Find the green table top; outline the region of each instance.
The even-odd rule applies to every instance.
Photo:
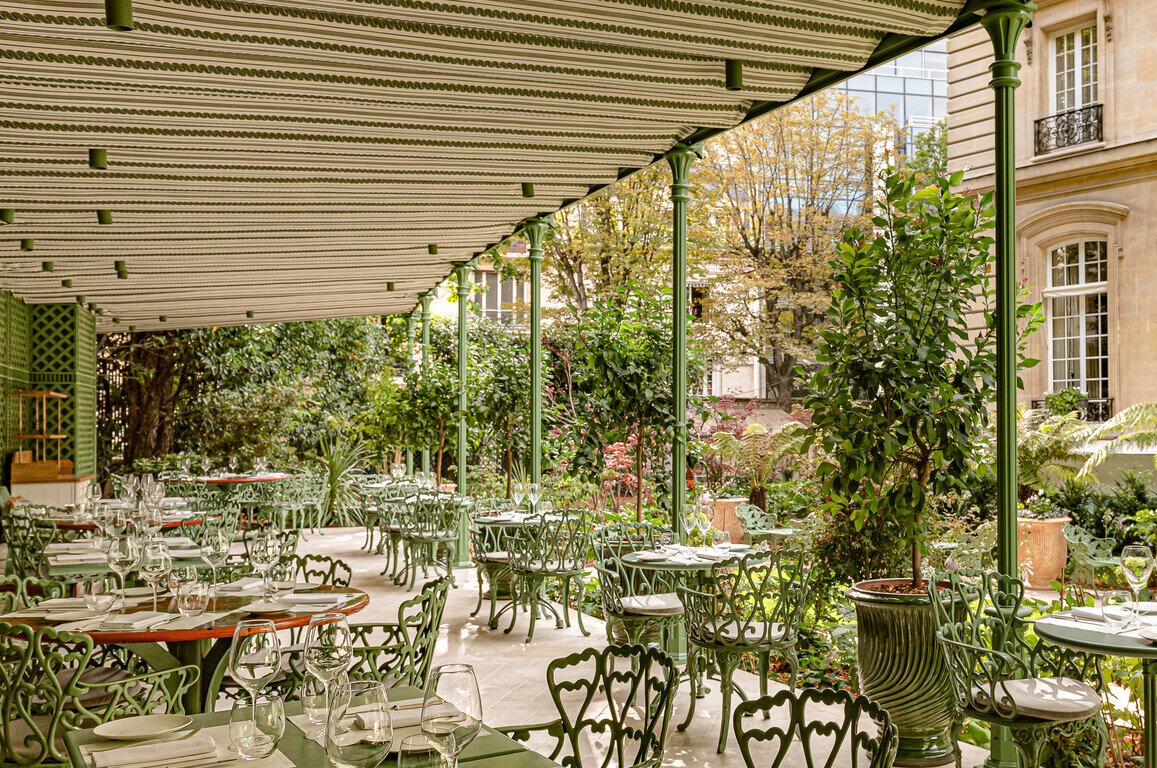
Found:
[[[485,726],[483,731],[460,755],[460,763],[475,768],[554,768],[558,764]],[[323,768],[330,765],[323,747],[308,737],[295,725],[287,719],[284,735],[278,745],[280,751],[301,768]],[[106,741],[89,730],[68,732],[64,738],[73,768],[87,768],[80,752],[80,745]],[[193,716],[193,727],[227,725],[229,718],[228,710]],[[415,688],[397,688],[389,690],[391,700],[421,698],[421,692]],[[286,716],[301,714],[301,702],[289,702],[286,706]],[[397,759],[392,755],[381,764],[381,768],[395,768]],[[244,762],[237,762],[236,766],[244,766]]]

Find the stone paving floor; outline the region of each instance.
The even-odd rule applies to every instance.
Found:
[[[555,707],[546,686],[545,670],[550,660],[590,647],[601,647],[606,644],[604,623],[588,616],[583,620],[591,635],[585,638],[573,623],[570,628],[556,629],[553,621],[538,621],[533,642],[525,643],[527,621],[523,613],[510,634],[486,626],[485,608],[478,618],[469,617],[477,598],[477,582],[473,568],[455,569],[458,586],[449,593],[434,664],[462,661],[474,665],[479,679],[486,722],[495,726],[540,722],[554,718]],[[345,560],[353,570],[353,585],[371,594],[370,606],[355,616],[354,621],[392,621],[398,604],[412,594],[379,573],[384,562],[382,556],[368,554],[361,547],[365,536],[360,529],[328,529],[322,534],[312,533],[299,547],[299,552],[330,555]],[[685,683],[677,691],[675,712],[667,741],[664,767],[730,768],[744,765],[732,736],[725,754],[716,754],[721,700],[716,690],[697,703],[694,721],[685,733],[677,731],[674,725],[682,721],[687,711],[687,691]],[[988,753],[965,744],[965,765],[979,765]],[[756,676],[739,671],[736,680],[747,692],[758,692]],[[803,765],[803,759],[792,763],[790,756],[786,766]],[[770,692],[782,689],[782,685],[771,683]]]

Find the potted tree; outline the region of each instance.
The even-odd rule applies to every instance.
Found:
[[[996,365],[989,279],[992,209],[991,194],[979,198],[951,191],[963,176],[937,177],[920,189],[912,176],[890,168],[881,177],[883,190],[872,232],[847,231],[833,261],[833,294],[817,357],[821,365],[812,378],[804,406],[813,410],[813,436],[826,455],[819,468],[828,514],[865,532],[894,532],[900,540],[883,542],[905,549],[911,573],[903,578],[882,578],[878,572],[846,591],[857,609],[859,674],[863,691],[891,712],[902,742],[896,765],[938,765],[952,760],[949,736],[953,707],[945,662],[933,636],[933,619],[921,563],[924,547],[923,516],[927,499],[964,486],[978,471],[978,451],[988,427]],[[969,334],[970,316],[984,325],[979,333]]]

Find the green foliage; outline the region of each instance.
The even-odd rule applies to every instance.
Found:
[[[935,182],[936,179],[947,175],[947,127],[945,118],[934,123],[927,131],[920,132],[915,138],[913,155],[905,160],[903,167],[904,171],[914,175],[916,184],[920,186]]]
[[[452,366],[440,359],[432,357],[405,375],[404,397],[402,401],[405,415],[405,446],[413,451],[430,450],[434,459],[433,470],[441,482],[443,470],[449,463],[445,461],[447,451],[453,449],[454,442],[451,438],[451,431],[456,432],[458,420],[457,373]]]
[[[768,508],[766,497],[768,487],[777,472],[782,472],[786,463],[800,461],[806,438],[806,429],[800,422],[790,421],[770,431],[760,423],[749,425],[738,438],[729,432],[720,432],[713,435],[707,445],[707,451],[734,468],[747,483],[750,490],[750,501],[766,511],[778,511]]]
[[[355,525],[359,523],[355,516],[360,507],[360,501],[355,475],[357,469],[366,456],[365,448],[359,440],[350,440],[344,437],[338,432],[334,432],[318,445],[325,476],[325,492],[323,514],[323,521],[341,526]]]
[[[1079,401],[1087,396],[1074,386],[1054,392],[1046,393],[1044,397],[1044,407],[1054,414],[1061,414],[1079,412]]]
[[[1076,476],[1085,459],[1081,450],[1087,443],[1089,436],[1087,425],[1079,419],[1074,411],[1054,411],[1050,409],[1025,410],[1021,408],[1017,423],[1017,461],[1018,467],[1019,497],[1022,502],[1035,492],[1045,491],[1053,486],[1056,478],[1064,479]]]
[[[882,177],[885,193],[873,236],[854,228],[846,233],[833,264],[835,289],[816,359],[823,365],[811,378],[804,406],[813,410],[814,439],[828,455],[819,468],[834,528],[851,526],[863,533],[864,560],[844,560],[865,575],[896,561],[896,544],[906,544],[910,551],[913,585],[922,586],[920,555],[923,536],[922,514],[927,497],[959,488],[975,473],[978,438],[988,427],[988,404],[994,397],[995,347],[988,277],[993,211],[991,194],[977,199],[951,191],[962,179],[959,173],[918,190],[912,177],[892,171]],[[970,338],[968,317],[980,306],[986,330]]]

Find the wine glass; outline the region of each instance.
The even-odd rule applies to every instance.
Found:
[[[95,614],[108,614],[115,605],[116,597],[116,581],[110,576],[96,576],[83,582],[79,585],[86,608]]]
[[[208,456],[204,456],[200,461],[200,465],[202,472],[202,476],[208,476],[212,463]]]
[[[136,540],[132,536],[121,535],[111,539],[106,550],[106,554],[109,568],[119,577],[119,596],[121,604],[124,605],[125,589],[125,577],[136,565],[140,556],[140,551]]]
[[[154,541],[145,545],[139,563],[139,571],[141,576],[152,588],[153,611],[157,611],[157,602],[158,596],[157,587],[159,583],[167,578],[172,568],[172,559],[166,544]]]
[[[204,543],[201,548],[201,557],[210,565],[212,572],[212,592],[215,597],[217,593],[217,570],[225,561],[228,557],[232,542],[232,537],[230,532],[222,528],[213,528],[207,535]]]
[[[354,680],[339,684],[335,692],[330,723],[326,731],[326,751],[331,763],[339,768],[376,768],[387,756],[393,737],[393,730],[386,690],[384,683],[372,680]]]
[[[352,656],[352,637],[346,616],[339,612],[322,612],[311,617],[305,636],[304,647],[304,658],[306,669],[324,684],[328,710],[332,710],[334,702],[332,696],[331,683],[349,669]]]
[[[279,693],[272,692],[259,697],[255,694],[251,705],[238,701],[232,705],[228,729],[232,749],[244,760],[252,760],[267,757],[273,753],[284,733],[285,722],[284,703]]]
[[[530,483],[526,485],[527,495],[532,515],[535,511],[540,497],[540,483]]]
[[[444,756],[446,768],[458,768],[458,756],[480,732],[482,720],[482,706],[476,677],[472,666],[465,664],[446,664],[434,669],[425,688],[421,722],[422,734]]]
[[[229,659],[229,672],[233,679],[248,692],[256,703],[257,693],[275,677],[281,667],[281,648],[274,624],[269,620],[243,620],[237,624],[234,630]]]
[[[149,539],[155,539],[160,531],[163,527],[163,514],[159,505],[151,501],[147,504],[142,502],[140,506],[139,514],[138,518],[140,523],[140,527],[145,537]]]
[[[250,560],[255,569],[261,574],[263,581],[263,598],[269,600],[272,594],[270,571],[273,566],[280,558],[280,543],[274,531],[270,529],[260,531],[250,540],[249,551]]]
[[[1120,555],[1120,565],[1133,593],[1134,601],[1134,614],[1139,613],[1139,594],[1141,589],[1146,586],[1154,567],[1153,554],[1149,547],[1145,545],[1128,545],[1123,548]]]
[[[721,552],[726,552],[730,551],[731,545],[731,539],[729,531],[718,530],[712,531],[712,545],[715,550]]]
[[[102,503],[96,503],[93,513],[93,522],[96,526],[100,535],[96,544],[97,547],[105,547],[105,539],[111,538],[112,533],[112,525],[115,517],[113,509],[108,504]]]
[[[512,498],[517,508],[521,509],[521,504],[526,492],[525,485],[519,481],[518,483],[514,483],[512,491]]]
[[[192,464],[191,457],[187,456],[183,456],[180,462],[181,469],[183,478],[189,478]]]
[[[235,474],[238,464],[238,459],[236,455],[231,455],[228,459],[228,464],[230,472]]]

